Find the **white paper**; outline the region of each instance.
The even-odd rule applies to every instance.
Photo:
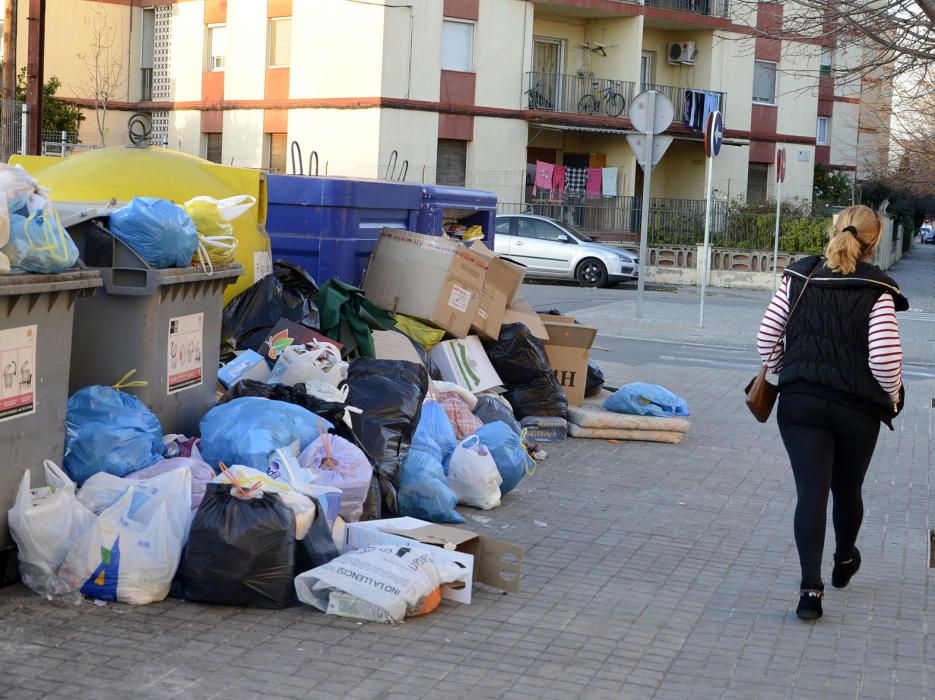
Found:
[[[265,277],[272,273],[272,263],[271,254],[266,251],[257,251],[253,253],[254,277],[254,283],[259,281]]]
[[[448,303],[449,307],[453,308],[462,313],[466,312],[470,304],[472,296],[472,292],[468,289],[454,283]]]

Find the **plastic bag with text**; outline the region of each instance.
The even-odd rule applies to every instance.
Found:
[[[491,509],[500,505],[501,494],[500,485],[503,481],[496,464],[490,452],[475,434],[462,441],[455,450],[449,463],[448,484],[458,497],[460,503],[485,510]]]

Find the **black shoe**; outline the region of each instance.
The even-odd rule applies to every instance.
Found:
[[[814,620],[822,616],[823,612],[822,608],[821,599],[823,595],[823,589],[801,589],[799,602],[796,613],[799,618],[805,620]]]
[[[836,554],[834,556],[834,565],[832,573],[832,585],[836,588],[842,588],[846,587],[853,576],[860,569],[861,560],[861,556],[858,549],[854,547],[852,558],[842,563]]]

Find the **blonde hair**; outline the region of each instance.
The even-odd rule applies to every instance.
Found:
[[[849,207],[840,212],[836,220],[830,229],[830,239],[825,249],[825,255],[828,267],[835,272],[847,275],[854,272],[858,261],[871,255],[877,247],[883,228],[882,217],[867,206],[858,205]],[[856,234],[852,231],[851,227],[856,230]]]

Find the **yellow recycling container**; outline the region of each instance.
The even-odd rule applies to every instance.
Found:
[[[256,170],[219,165],[190,155],[161,148],[112,147],[92,150],[66,157],[13,156],[9,163],[22,165],[41,185],[50,189],[52,202],[99,202],[111,200],[128,201],[134,196],[160,197],[181,204],[195,196],[205,195],[220,199],[236,195],[252,195],[256,200],[256,205],[243,215],[231,222],[238,241],[236,258],[245,271],[237,283],[229,286],[225,293],[225,303],[271,270],[270,242],[264,228],[267,203],[264,173]]]

